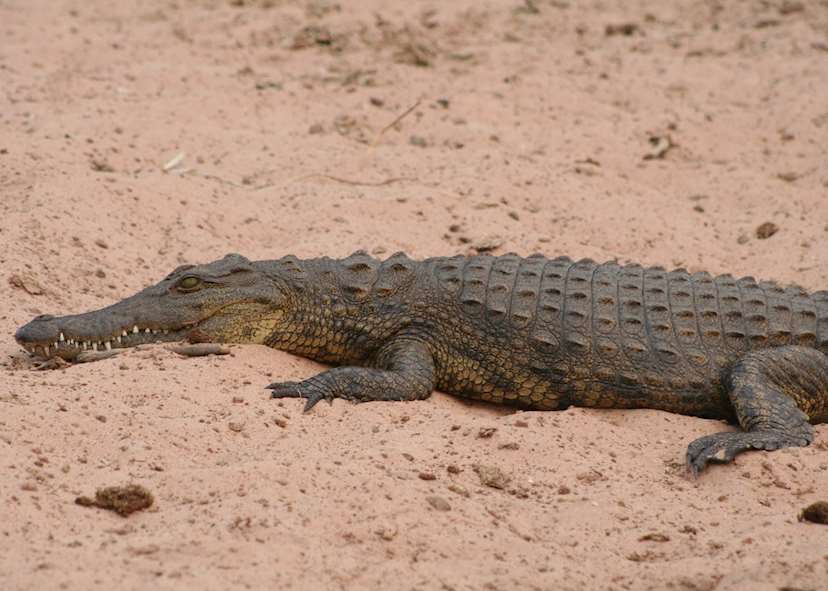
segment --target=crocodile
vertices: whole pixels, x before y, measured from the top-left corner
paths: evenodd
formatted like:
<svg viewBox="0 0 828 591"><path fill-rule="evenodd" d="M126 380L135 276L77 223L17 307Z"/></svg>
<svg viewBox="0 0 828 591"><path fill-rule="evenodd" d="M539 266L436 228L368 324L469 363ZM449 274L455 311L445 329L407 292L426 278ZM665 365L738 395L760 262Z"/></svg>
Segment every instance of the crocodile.
<svg viewBox="0 0 828 591"><path fill-rule="evenodd" d="M158 283L101 310L65 316L40 315L16 331L15 340L33 356L71 360L86 349L101 350L167 341L263 344L335 366L304 381L275 382L267 386L273 398L303 398L307 412L320 400L389 401L425 399L435 388L453 395L536 410L560 410L572 406L627 409L647 408L728 421L742 428L704 436L689 444L685 461L695 475L712 462L727 463L744 450L807 446L814 438L813 424L828 421L828 291L809 293L800 287L686 270L533 255L523 259L516 254L439 257L416 261L399 252L381 261L360 250L343 259L320 258L301 260L294 256L255 262L235 253L208 264L180 266Z"/></svg>

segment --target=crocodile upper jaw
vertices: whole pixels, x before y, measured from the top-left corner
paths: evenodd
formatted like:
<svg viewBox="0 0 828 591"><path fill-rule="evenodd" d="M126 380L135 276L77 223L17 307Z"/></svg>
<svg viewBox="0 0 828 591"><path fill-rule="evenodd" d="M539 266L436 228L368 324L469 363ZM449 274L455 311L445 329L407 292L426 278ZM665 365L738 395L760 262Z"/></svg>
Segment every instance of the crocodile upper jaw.
<svg viewBox="0 0 828 591"><path fill-rule="evenodd" d="M44 358L59 357L66 359L72 359L85 350L107 350L130 347L148 343L184 340L192 329L192 325L172 329L151 327L138 324L121 327L103 334L81 333L60 325L60 318L46 317L39 317L17 330L14 338L29 354ZM43 324L48 322L51 326L47 327Z"/></svg>

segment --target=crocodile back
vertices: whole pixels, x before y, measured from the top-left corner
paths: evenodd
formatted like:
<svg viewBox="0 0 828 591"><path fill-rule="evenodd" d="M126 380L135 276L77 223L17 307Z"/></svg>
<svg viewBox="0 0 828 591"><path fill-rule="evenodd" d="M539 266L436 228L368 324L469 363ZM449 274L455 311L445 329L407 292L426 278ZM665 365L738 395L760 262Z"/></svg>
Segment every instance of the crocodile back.
<svg viewBox="0 0 828 591"><path fill-rule="evenodd" d="M538 343L540 349L552 344L577 353L588 348L600 351L608 338L628 349L631 356L645 348L667 361L685 358L702 365L709 355L737 355L753 349L793 344L822 348L828 347L828 291L809 293L798 286L782 287L772 282L758 282L752 277L736 279L729 275L712 276L703 272L692 274L683 269L667 271L660 267L645 268L639 265L620 265L614 262L600 264L588 259L577 261L564 257L549 259L539 256L523 258L511 254L497 257L489 256L456 257L431 260L433 272L440 285L455 296L466 317L487 325L529 333L546 339Z"/></svg>
<svg viewBox="0 0 828 591"><path fill-rule="evenodd" d="M466 325L479 328L470 338L488 339L490 343L507 343L528 369L547 369L547 375L573 376L582 384L559 384L577 388L586 383L635 391L666 389L700 392L718 388L720 373L748 351L760 348L796 344L828 350L828 292L809 293L798 287L781 287L774 283L723 275L715 277L708 274L633 265L533 256L526 259L512 254L501 256L480 256L431 259L425 262L443 292L451 295Z"/></svg>

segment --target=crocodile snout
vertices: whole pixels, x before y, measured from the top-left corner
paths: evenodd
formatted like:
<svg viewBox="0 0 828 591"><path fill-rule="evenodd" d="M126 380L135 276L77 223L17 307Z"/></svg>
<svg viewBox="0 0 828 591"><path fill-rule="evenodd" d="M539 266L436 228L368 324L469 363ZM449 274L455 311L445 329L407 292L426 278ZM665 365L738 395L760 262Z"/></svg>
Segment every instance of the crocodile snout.
<svg viewBox="0 0 828 591"><path fill-rule="evenodd" d="M50 342L56 339L58 331L57 325L52 322L56 317L52 315L40 315L18 329L15 334L15 338L17 342L22 344Z"/></svg>

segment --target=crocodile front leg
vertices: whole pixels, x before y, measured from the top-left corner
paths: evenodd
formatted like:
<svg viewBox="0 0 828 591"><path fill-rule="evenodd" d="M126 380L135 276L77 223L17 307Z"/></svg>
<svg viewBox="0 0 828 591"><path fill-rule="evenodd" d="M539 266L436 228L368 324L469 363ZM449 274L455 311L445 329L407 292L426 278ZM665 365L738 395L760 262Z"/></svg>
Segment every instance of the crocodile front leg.
<svg viewBox="0 0 828 591"><path fill-rule="evenodd" d="M828 411L828 357L818 350L799 346L787 346L755 351L744 356L730 371L724 382L743 432L722 432L700 438L691 443L687 452L687 467L695 474L704 469L708 462L729 463L739 453L749 449L774 450L786 447L805 446L812 442L814 435L813 427L809 423L809 418L822 419Z"/></svg>
<svg viewBox="0 0 828 591"><path fill-rule="evenodd" d="M304 411L308 411L322 399L340 398L362 402L379 400L388 401L425 399L430 395L434 387L435 369L433 358L427 346L420 341L404 337L397 337L381 348L372 367L337 367L300 382L275 382L266 387L272 391L272 398L298 397L307 399Z"/></svg>

